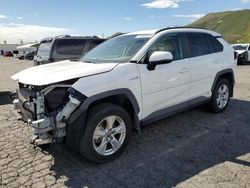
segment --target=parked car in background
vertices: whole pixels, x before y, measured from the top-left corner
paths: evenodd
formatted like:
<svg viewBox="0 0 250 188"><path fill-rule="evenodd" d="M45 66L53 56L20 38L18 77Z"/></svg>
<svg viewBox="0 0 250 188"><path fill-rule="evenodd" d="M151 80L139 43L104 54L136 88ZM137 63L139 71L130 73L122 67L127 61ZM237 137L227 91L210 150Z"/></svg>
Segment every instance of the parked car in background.
<svg viewBox="0 0 250 188"><path fill-rule="evenodd" d="M84 54L92 49L101 43L106 40L96 37L75 37L67 35L63 36L59 36L54 38L47 38L42 40L39 46L35 56L34 59L34 65L38 65L50 63L65 60L77 60L84 55Z"/></svg>
<svg viewBox="0 0 250 188"><path fill-rule="evenodd" d="M33 60L36 53L36 51L20 51L17 55L16 57L21 60L27 59L32 60Z"/></svg>
<svg viewBox="0 0 250 188"><path fill-rule="evenodd" d="M5 57L13 57L14 56L12 52L10 51L5 51L3 55Z"/></svg>
<svg viewBox="0 0 250 188"><path fill-rule="evenodd" d="M250 44L233 44L232 46L234 49L238 54L237 60L237 64L246 64L250 63Z"/></svg>
<svg viewBox="0 0 250 188"><path fill-rule="evenodd" d="M34 50L33 52L29 52L26 54L24 53L18 57L20 60L28 59L29 60L33 60L36 53Z"/></svg>
<svg viewBox="0 0 250 188"><path fill-rule="evenodd" d="M31 52L25 55L24 58L24 59L33 60L36 53L34 50L33 52Z"/></svg>
<svg viewBox="0 0 250 188"><path fill-rule="evenodd" d="M15 107L19 109L23 120L29 123L33 129L33 140L35 144L41 144L54 143L57 138L66 137L66 142L68 146L78 151L89 161L99 163L107 162L118 157L127 145L132 133L132 128L139 130L141 124L148 124L182 111L186 110L206 102L213 113L223 112L227 107L232 96L235 82L234 75L236 60L233 49L223 38L220 34L209 30L184 28L167 28L160 30L144 31L125 34L108 40L89 52L78 61L71 63L67 60L44 66L30 68L22 71L11 77L19 82L18 97L13 103Z"/></svg>
<svg viewBox="0 0 250 188"><path fill-rule="evenodd" d="M13 56L16 57L18 57L19 53L19 52L20 51L16 50L11 51L13 52Z"/></svg>
<svg viewBox="0 0 250 188"><path fill-rule="evenodd" d="M19 51L17 55L16 53L16 58L18 58L20 60L24 60L24 55L25 57L26 53L25 51Z"/></svg>
<svg viewBox="0 0 250 188"><path fill-rule="evenodd" d="M17 47L16 48L18 52L19 53L15 56L21 60L25 59L25 56L28 55L28 57L26 58L30 59L34 59L32 58L34 53L31 52L36 52L37 50L37 48L40 43L26 43L28 44L23 44Z"/></svg>

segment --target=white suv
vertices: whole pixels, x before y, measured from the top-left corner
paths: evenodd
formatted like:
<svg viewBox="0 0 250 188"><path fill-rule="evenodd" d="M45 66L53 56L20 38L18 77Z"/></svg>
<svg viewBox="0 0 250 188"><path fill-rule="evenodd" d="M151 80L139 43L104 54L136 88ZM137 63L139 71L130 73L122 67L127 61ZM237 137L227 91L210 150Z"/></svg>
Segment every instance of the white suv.
<svg viewBox="0 0 250 188"><path fill-rule="evenodd" d="M246 64L250 63L250 44L233 44L232 46L237 53L238 54L237 59L237 64Z"/></svg>
<svg viewBox="0 0 250 188"><path fill-rule="evenodd" d="M112 160L120 155L130 139L132 128L139 130L141 124L149 123L166 117L178 112L188 109L203 103L208 103L212 111L216 113L224 111L233 95L234 81L234 70L236 63L234 51L230 45L224 40L220 34L207 30L191 28L167 28L167 29L137 32L123 35L114 38L103 43L85 55L80 61L69 63L65 61L26 69L12 76L13 79L19 81L18 97L14 101L15 108L19 108L24 121L28 122L33 128L33 140L35 144L43 144L55 142L59 138L66 137L67 145L77 150L89 161L100 163Z"/></svg>

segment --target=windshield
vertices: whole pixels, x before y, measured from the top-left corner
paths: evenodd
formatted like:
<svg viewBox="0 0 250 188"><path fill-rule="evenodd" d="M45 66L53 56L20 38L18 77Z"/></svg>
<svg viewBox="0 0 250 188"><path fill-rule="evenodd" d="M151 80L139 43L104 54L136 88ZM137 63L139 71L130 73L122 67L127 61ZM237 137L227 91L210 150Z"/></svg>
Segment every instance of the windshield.
<svg viewBox="0 0 250 188"><path fill-rule="evenodd" d="M233 50L247 50L247 45L236 45L232 47L235 49Z"/></svg>
<svg viewBox="0 0 250 188"><path fill-rule="evenodd" d="M151 35L125 35L117 37L116 37L105 42L101 44L92 50L79 60L81 61L88 62L100 63L111 62L115 62L120 63L127 62L143 47L146 42L150 39Z"/></svg>

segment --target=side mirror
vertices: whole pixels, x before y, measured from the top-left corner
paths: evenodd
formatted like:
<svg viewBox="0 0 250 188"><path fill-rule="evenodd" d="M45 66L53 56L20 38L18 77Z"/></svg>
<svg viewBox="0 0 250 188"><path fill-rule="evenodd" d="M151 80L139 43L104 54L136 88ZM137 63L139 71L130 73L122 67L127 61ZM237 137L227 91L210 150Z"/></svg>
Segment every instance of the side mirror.
<svg viewBox="0 0 250 188"><path fill-rule="evenodd" d="M173 61L173 56L171 52L161 51L155 51L157 52L153 52L151 56L149 57L149 61L147 66L148 70L154 70L157 65L170 63L171 62Z"/></svg>

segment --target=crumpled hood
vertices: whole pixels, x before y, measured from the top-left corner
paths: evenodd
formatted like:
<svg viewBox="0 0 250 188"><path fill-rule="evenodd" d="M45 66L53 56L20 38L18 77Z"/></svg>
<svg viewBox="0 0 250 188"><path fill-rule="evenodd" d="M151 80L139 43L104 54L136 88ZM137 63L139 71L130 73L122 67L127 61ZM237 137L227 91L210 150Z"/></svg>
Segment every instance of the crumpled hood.
<svg viewBox="0 0 250 188"><path fill-rule="evenodd" d="M98 64L90 63L78 62L74 62L67 60L65 61L58 62L56 63L52 63L44 65L32 67L21 71L13 75L11 78L25 84L30 85L41 86L68 80L81 77L90 76L96 74L98 74L110 71L118 64L116 63L102 63Z"/></svg>
<svg viewBox="0 0 250 188"><path fill-rule="evenodd" d="M245 50L235 50L238 54L239 55L247 51Z"/></svg>

